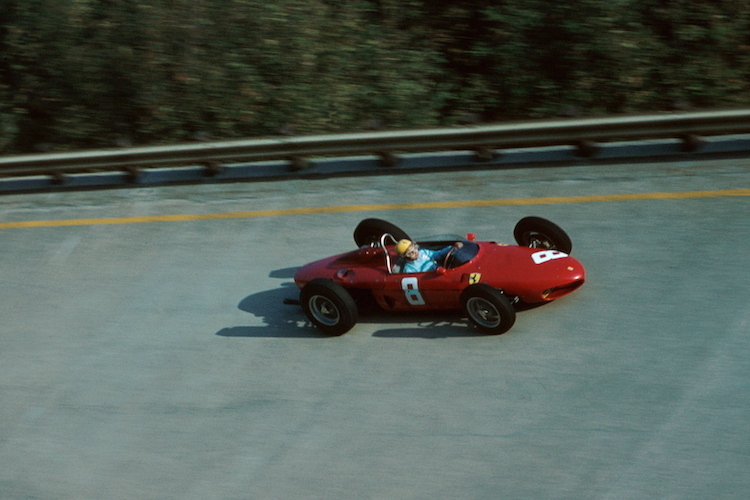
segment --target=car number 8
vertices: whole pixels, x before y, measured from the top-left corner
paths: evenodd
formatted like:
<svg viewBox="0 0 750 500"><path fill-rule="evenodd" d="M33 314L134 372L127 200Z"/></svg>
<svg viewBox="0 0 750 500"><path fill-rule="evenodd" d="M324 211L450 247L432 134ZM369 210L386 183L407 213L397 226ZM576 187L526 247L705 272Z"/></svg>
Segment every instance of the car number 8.
<svg viewBox="0 0 750 500"><path fill-rule="evenodd" d="M568 255L562 252L554 250L544 250L532 254L532 258L535 264L540 264L556 259L567 257Z"/></svg>
<svg viewBox="0 0 750 500"><path fill-rule="evenodd" d="M402 279L402 289L404 290L405 296L408 302L412 305L425 305L425 302L419 290L418 285L418 281L416 277L410 277Z"/></svg>

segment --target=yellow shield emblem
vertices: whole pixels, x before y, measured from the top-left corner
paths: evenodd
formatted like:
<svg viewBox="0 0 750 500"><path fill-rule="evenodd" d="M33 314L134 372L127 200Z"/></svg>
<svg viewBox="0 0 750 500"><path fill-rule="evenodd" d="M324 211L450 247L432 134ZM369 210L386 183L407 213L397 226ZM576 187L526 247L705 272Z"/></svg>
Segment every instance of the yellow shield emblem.
<svg viewBox="0 0 750 500"><path fill-rule="evenodd" d="M481 273L471 273L469 276L469 284L475 284L480 282L481 280Z"/></svg>

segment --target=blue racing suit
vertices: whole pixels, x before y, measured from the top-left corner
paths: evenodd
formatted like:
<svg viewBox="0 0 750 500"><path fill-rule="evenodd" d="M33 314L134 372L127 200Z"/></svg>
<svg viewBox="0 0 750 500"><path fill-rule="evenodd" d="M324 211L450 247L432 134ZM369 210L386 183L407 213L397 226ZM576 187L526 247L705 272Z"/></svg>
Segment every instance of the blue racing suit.
<svg viewBox="0 0 750 500"><path fill-rule="evenodd" d="M436 251L425 249L419 249L419 255L415 261L405 260L402 269L402 273L410 273L425 272L435 270L438 266L438 262L445 258L445 257L453 246L449 246L441 250Z"/></svg>

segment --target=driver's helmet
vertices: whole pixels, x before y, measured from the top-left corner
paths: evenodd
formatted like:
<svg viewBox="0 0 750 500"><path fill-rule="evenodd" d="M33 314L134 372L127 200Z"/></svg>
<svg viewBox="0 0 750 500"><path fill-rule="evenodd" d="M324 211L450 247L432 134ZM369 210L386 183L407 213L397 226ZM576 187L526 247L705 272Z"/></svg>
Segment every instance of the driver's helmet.
<svg viewBox="0 0 750 500"><path fill-rule="evenodd" d="M396 248L398 255L403 257L411 246L412 246L413 242L407 239L401 239L397 244Z"/></svg>

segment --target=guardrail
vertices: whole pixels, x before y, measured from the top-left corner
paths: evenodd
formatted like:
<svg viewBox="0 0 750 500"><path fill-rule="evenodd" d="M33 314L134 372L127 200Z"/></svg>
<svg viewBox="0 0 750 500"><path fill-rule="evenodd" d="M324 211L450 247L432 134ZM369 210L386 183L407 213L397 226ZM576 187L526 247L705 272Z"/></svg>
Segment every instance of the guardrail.
<svg viewBox="0 0 750 500"><path fill-rule="evenodd" d="M202 165L206 175L215 175L222 163L232 161L253 162L269 160L285 160L295 170L305 169L307 158L318 156L331 157L362 154L381 155L381 163L387 166L392 163L395 153L468 150L479 152L479 157L488 159L500 149L570 145L577 146L581 157L596 154L596 143L604 142L661 138L678 138L682 140L682 151L691 151L699 148L703 136L750 133L750 108L709 112L669 113L637 116L549 120L463 127L284 137L89 151L0 157L0 177L46 175L62 184L67 173L87 171L121 171L135 179L139 168L162 166L184 167Z"/></svg>

